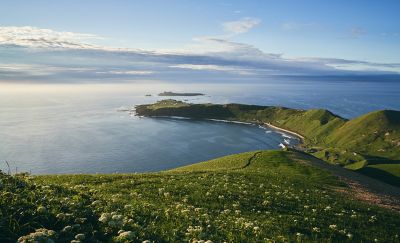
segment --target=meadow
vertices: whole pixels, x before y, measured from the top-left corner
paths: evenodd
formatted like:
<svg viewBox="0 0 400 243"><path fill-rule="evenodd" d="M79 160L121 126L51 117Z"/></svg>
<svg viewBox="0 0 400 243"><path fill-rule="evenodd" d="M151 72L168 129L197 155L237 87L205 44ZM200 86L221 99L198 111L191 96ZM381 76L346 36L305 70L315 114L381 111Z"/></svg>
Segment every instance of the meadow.
<svg viewBox="0 0 400 243"><path fill-rule="evenodd" d="M0 185L1 191L0 204L1 208L0 235L0 242L188 242L370 242L398 242L400 233L400 214L396 211L385 209L359 201L340 191L349 189L328 172L311 166L303 154L291 151L255 151L220 158L159 173L96 175L61 175L31 176L26 174L12 175L0 174Z"/></svg>

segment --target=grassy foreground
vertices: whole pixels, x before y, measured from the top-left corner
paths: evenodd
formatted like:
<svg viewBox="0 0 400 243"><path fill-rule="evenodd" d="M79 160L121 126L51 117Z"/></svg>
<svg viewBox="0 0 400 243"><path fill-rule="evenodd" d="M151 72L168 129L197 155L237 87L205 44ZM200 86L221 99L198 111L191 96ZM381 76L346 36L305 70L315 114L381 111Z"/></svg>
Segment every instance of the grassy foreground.
<svg viewBox="0 0 400 243"><path fill-rule="evenodd" d="M320 109L300 110L283 107L234 104L191 104L174 100L164 100L153 104L136 106L137 115L150 116L178 116L202 119L219 119L243 121L263 124L268 123L278 127L293 131L303 136L304 145L308 152L327 162L340 165L394 185L400 186L400 111L384 110L372 112L351 120L345 119L334 114L327 110Z"/></svg>
<svg viewBox="0 0 400 243"><path fill-rule="evenodd" d="M218 242L301 242L318 241L367 242L371 241L386 242L399 242L400 213L365 204L337 192L343 185L327 172L311 166L307 163L307 155L295 152L283 151L256 151L229 156L160 173L109 175L64 175L36 176L20 175L16 176L0 175L0 242L118 242L189 242L200 240Z"/></svg>

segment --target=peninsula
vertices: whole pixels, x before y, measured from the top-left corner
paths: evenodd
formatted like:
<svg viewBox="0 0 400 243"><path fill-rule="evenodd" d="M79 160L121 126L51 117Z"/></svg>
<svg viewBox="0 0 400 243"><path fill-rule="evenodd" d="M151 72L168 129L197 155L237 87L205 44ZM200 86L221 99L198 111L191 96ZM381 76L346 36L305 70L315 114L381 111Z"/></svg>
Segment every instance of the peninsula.
<svg viewBox="0 0 400 243"><path fill-rule="evenodd" d="M283 107L234 104L192 104L169 99L152 104L136 106L136 114L142 116L175 116L199 119L219 119L254 123L262 125L269 125L281 129L287 130L301 137L303 142L298 149L332 164L336 164L394 185L400 186L399 178L400 174L400 111L390 110L382 110L369 113L351 120L346 119L334 114L328 110L320 109L302 110Z"/></svg>

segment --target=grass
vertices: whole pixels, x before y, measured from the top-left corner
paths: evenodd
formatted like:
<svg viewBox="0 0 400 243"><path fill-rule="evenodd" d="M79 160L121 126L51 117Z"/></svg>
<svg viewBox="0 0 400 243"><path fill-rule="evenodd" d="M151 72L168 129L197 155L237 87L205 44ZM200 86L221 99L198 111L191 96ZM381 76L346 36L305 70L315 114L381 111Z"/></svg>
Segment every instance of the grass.
<svg viewBox="0 0 400 243"><path fill-rule="evenodd" d="M316 152L313 153L313 155L323 160L332 164L346 165L345 166L346 168L357 167L366 165L365 164L367 159L361 154L360 154L343 149L338 148L334 148L328 147L330 148L321 149Z"/></svg>
<svg viewBox="0 0 400 243"><path fill-rule="evenodd" d="M247 152L245 153L237 154L223 157L204 162L194 164L177 168L170 171L182 172L183 171L209 171L228 170L232 170L244 168L248 163L250 159L254 156L254 152Z"/></svg>
<svg viewBox="0 0 400 243"><path fill-rule="evenodd" d="M396 159L400 158L400 112L398 111L382 110L384 111L375 111L349 121L329 135L328 139L328 143L338 148L342 148L372 156L377 156L392 159Z"/></svg>
<svg viewBox="0 0 400 243"><path fill-rule="evenodd" d="M146 240L158 242L176 242L200 240L210 240L214 242L281 242L294 241L305 242L314 241L367 242L376 240L382 242L399 242L400 214L363 203L336 192L336 188L344 186L327 172L309 165L304 154L286 151L255 151L213 160L160 173L97 175L60 175L38 176L21 175L15 176L1 175L0 186L2 195L0 199L1 212L0 225L0 242L14 242L20 237L26 235L25 240L40 237L58 242L134 242Z"/></svg>
<svg viewBox="0 0 400 243"><path fill-rule="evenodd" d="M165 107L175 107L173 108L185 107L189 105L184 102L178 101L170 99L166 100L163 100L161 101L148 106L149 109L156 110Z"/></svg>

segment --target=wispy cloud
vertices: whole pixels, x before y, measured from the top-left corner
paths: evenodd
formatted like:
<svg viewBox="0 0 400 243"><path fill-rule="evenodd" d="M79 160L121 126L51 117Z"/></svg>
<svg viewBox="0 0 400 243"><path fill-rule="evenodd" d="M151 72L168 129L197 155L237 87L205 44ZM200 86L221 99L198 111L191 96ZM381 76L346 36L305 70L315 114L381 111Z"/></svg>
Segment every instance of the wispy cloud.
<svg viewBox="0 0 400 243"><path fill-rule="evenodd" d="M238 67L230 66L213 65L201 64L180 64L176 65L172 65L168 67L174 68L178 68L196 70L221 71L235 73L241 75L250 75L254 74L250 69L246 69Z"/></svg>
<svg viewBox="0 0 400 243"><path fill-rule="evenodd" d="M210 37L206 36L204 37L199 37L194 39L194 42L181 49L176 50L178 53L187 54L217 55L221 56L222 55L226 57L230 56L232 57L239 58L239 57L243 58L247 56L251 56L253 58L260 55L264 55L265 53L251 45L248 44L235 42L230 40L216 37Z"/></svg>
<svg viewBox="0 0 400 243"><path fill-rule="evenodd" d="M366 32L363 28L359 27L354 27L350 29L350 34L352 38L359 38L366 34Z"/></svg>
<svg viewBox="0 0 400 243"><path fill-rule="evenodd" d="M400 32L384 32L380 33L381 36L390 37L400 37Z"/></svg>
<svg viewBox="0 0 400 243"><path fill-rule="evenodd" d="M251 29L258 25L261 21L260 19L247 17L239 20L234 21L226 22L222 24L223 28L223 30L227 33L231 35L235 35L245 33L249 31Z"/></svg>
<svg viewBox="0 0 400 243"><path fill-rule="evenodd" d="M78 67L62 66L58 66L39 64L35 64L13 63L0 63L0 74L18 75L21 74L33 76L44 76L53 74L61 72L91 72L97 69L91 68Z"/></svg>
<svg viewBox="0 0 400 243"><path fill-rule="evenodd" d="M144 70L127 70L123 71L109 71L103 72L105 71L97 72L95 73L102 74L107 74L124 75L149 75L155 73L154 71Z"/></svg>
<svg viewBox="0 0 400 243"><path fill-rule="evenodd" d="M96 39L100 39L100 37L92 34L88 34L69 32L64 32L56 31L49 29L45 29L34 27L29 26L19 27L12 26L10 27L0 27L0 44L17 45L35 47L67 48L95 48L95 46L87 43L85 41Z"/></svg>

